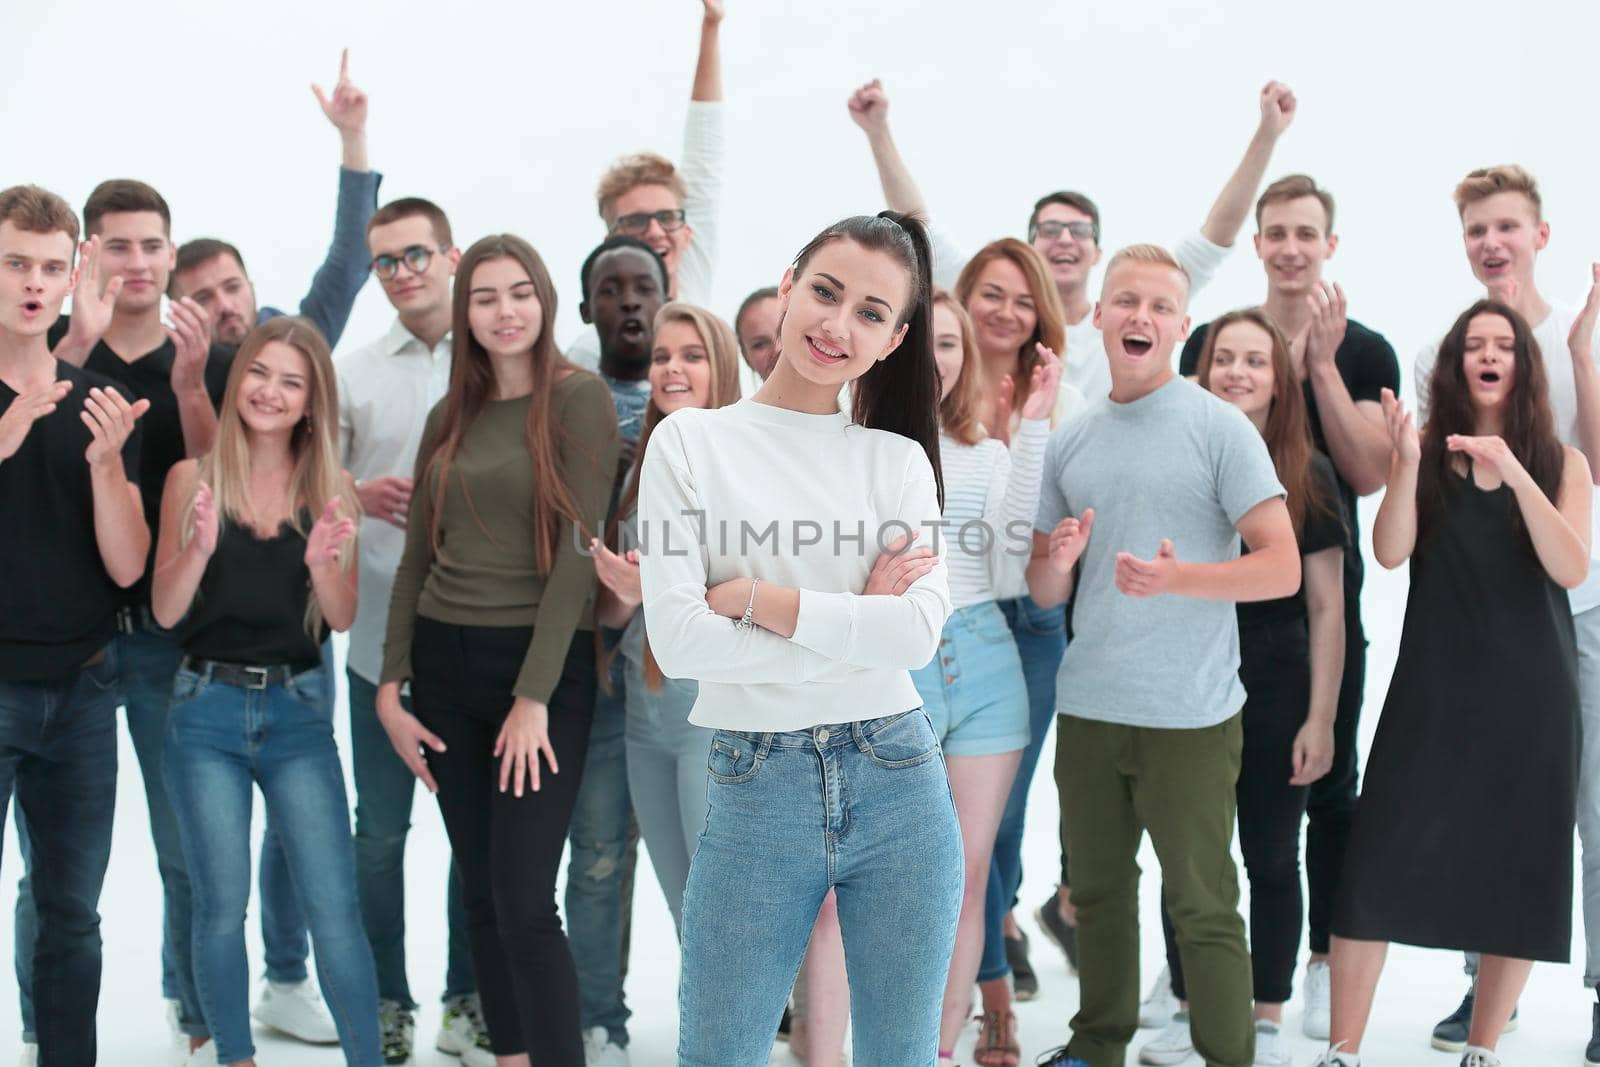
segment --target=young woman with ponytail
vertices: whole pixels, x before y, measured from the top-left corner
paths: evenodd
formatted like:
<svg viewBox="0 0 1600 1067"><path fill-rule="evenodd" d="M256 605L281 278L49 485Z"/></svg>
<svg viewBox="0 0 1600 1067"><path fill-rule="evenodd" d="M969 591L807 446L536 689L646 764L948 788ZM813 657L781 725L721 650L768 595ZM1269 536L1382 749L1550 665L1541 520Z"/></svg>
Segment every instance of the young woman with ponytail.
<svg viewBox="0 0 1600 1067"><path fill-rule="evenodd" d="M404 550L394 584L376 711L399 755L437 797L463 884L472 956L492 1050L501 1066L579 1067L584 1063L576 971L555 903L555 883L582 774L596 695L593 619L594 571L581 549L603 526L618 450L615 408L605 383L562 358L552 339L557 297L544 263L529 244L516 236L498 235L476 242L457 263L452 332L454 347L449 391L427 420L418 457ZM415 715L401 707L399 686L409 679Z"/></svg>
<svg viewBox="0 0 1600 1067"><path fill-rule="evenodd" d="M176 962L181 982L201 1007L206 1030L191 1034L192 1063L253 1064L244 919L250 893L252 784L261 788L269 822L276 828L316 952L319 974L348 1066L367 1067L380 1064L376 973L359 912L344 776L334 739L321 650L329 629L346 631L354 619L357 599L355 520L360 513L350 478L339 467L337 384L327 343L307 320L282 316L251 331L234 359L220 407L216 442L206 455L174 465L165 484L151 609L161 626L178 630L184 656L174 684L162 759L165 782L176 814L193 895L192 938Z"/></svg>
<svg viewBox="0 0 1600 1067"><path fill-rule="evenodd" d="M960 833L938 742L909 674L932 658L951 605L945 572L934 538L942 507L928 241L920 221L888 212L842 220L812 239L783 278L779 361L755 397L716 411L682 410L656 427L642 467L639 501L643 610L653 653L667 676L696 678L701 685L690 721L714 730L709 752L709 811L684 894L678 1054L683 1067L753 1067L764 1063L821 902L834 890L851 978L855 1062L883 1067L923 1067L935 1058L941 1000L963 891ZM838 410L839 391L853 382L853 413Z"/></svg>

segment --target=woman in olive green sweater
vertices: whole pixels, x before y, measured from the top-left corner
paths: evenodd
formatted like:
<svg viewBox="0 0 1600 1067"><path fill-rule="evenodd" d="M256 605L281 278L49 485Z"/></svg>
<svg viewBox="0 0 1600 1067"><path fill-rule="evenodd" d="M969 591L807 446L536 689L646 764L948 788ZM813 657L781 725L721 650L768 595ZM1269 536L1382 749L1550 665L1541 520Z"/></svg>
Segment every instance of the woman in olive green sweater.
<svg viewBox="0 0 1600 1067"><path fill-rule="evenodd" d="M464 254L456 270L451 388L427 423L418 457L404 552L395 580L376 709L399 755L438 799L466 894L469 938L491 1047L502 1067L576 1067L583 1065L576 974L554 901L556 875L585 759L596 686L593 638L594 568L579 550L603 525L618 448L614 405L603 381L565 361L551 340L557 297L544 264L530 245L512 235L482 238ZM414 715L401 704L401 684L410 681Z"/></svg>

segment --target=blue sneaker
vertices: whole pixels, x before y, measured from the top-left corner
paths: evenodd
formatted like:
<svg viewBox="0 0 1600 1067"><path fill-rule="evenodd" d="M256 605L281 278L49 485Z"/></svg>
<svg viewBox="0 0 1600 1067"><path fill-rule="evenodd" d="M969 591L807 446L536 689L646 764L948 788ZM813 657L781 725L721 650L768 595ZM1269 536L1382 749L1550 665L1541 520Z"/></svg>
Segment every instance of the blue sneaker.
<svg viewBox="0 0 1600 1067"><path fill-rule="evenodd" d="M1089 1067L1087 1061L1071 1055L1065 1045L1042 1054L1036 1061L1037 1067Z"/></svg>

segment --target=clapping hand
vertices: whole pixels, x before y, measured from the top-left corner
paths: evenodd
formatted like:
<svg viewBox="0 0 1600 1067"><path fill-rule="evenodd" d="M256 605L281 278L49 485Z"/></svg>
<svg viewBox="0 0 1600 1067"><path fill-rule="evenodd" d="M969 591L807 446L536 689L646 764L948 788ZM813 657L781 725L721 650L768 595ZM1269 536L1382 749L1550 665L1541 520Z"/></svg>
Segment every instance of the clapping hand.
<svg viewBox="0 0 1600 1067"><path fill-rule="evenodd" d="M1413 466L1420 463L1420 439L1410 413L1390 389L1384 388L1381 392L1381 402L1392 449L1402 464Z"/></svg>
<svg viewBox="0 0 1600 1067"><path fill-rule="evenodd" d="M1091 507L1085 510L1081 518L1070 516L1063 518L1052 531L1049 537L1047 558L1051 569L1063 577L1070 573L1085 549L1092 530L1095 513Z"/></svg>
<svg viewBox="0 0 1600 1067"><path fill-rule="evenodd" d="M137 419L149 410L150 402L143 398L130 405L117 390L92 387L86 399L80 417L91 433L92 438L85 455L90 467L98 467L113 461L120 461L122 448L131 434Z"/></svg>
<svg viewBox="0 0 1600 1067"><path fill-rule="evenodd" d="M10 459L21 447L35 421L53 412L72 387L71 381L57 380L43 388L18 395L0 417L0 462Z"/></svg>
<svg viewBox="0 0 1600 1067"><path fill-rule="evenodd" d="M1152 597L1168 591L1176 575L1178 566L1173 542L1169 539L1163 539L1154 558L1147 561L1127 552L1119 552L1116 557L1115 583L1121 592L1131 597Z"/></svg>
<svg viewBox="0 0 1600 1067"><path fill-rule="evenodd" d="M355 533L356 525L353 519L339 517L340 502L338 496L329 499L321 515L316 521L308 535L304 561L308 568L315 568L337 561L341 548Z"/></svg>

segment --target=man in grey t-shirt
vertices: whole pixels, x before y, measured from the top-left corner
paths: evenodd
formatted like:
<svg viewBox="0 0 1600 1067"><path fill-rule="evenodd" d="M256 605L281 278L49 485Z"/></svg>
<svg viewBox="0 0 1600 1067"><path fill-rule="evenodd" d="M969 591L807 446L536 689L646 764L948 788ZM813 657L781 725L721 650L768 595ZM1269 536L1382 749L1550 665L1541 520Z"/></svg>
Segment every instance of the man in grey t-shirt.
<svg viewBox="0 0 1600 1067"><path fill-rule="evenodd" d="M1290 596L1300 584L1300 562L1293 530L1271 459L1258 432L1238 411L1174 374L1171 353L1187 332L1187 276L1167 251L1149 245L1124 248L1108 265L1094 321L1104 335L1112 381L1111 395L1051 438L1028 577L1031 596L1043 607L1063 602L1077 585L1071 641L1058 674L1057 776L1078 927L1082 991L1071 1042L1053 1064L1121 1065L1138 1019L1137 847L1147 828L1162 862L1165 890L1191 995L1191 1024L1196 1048L1211 1065L1246 1067L1253 1062L1252 985L1231 846L1241 745L1239 661L1235 602ZM1241 558L1240 536L1252 551Z"/></svg>

